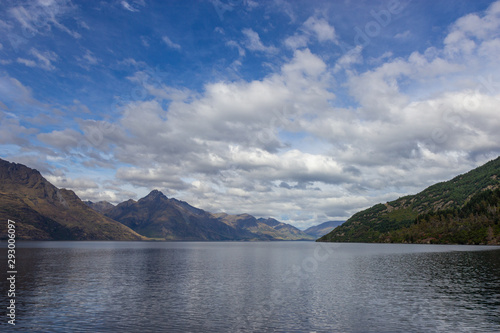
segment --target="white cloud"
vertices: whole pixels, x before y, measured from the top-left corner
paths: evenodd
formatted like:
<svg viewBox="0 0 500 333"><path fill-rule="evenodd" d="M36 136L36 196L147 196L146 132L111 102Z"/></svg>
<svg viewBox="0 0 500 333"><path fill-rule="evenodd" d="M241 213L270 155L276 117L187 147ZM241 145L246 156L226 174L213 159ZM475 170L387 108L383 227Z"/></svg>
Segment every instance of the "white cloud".
<svg viewBox="0 0 500 333"><path fill-rule="evenodd" d="M285 46L292 49L296 49L300 48L305 47L308 45L309 41L309 36L302 34L294 34L294 35L287 38L284 42Z"/></svg>
<svg viewBox="0 0 500 333"><path fill-rule="evenodd" d="M395 35L394 36L395 39L403 39L403 40L408 38L411 34L410 30L406 30L406 31L399 33L398 33Z"/></svg>
<svg viewBox="0 0 500 333"><path fill-rule="evenodd" d="M284 41L284 45L289 48L294 50L300 48L308 46L312 38L314 38L321 43L326 42L332 42L338 45L338 38L335 31L335 28L328 23L325 18L318 18L314 16L311 16L303 23L298 32L291 36L287 37Z"/></svg>
<svg viewBox="0 0 500 333"><path fill-rule="evenodd" d="M354 64L359 64L363 62L362 52L362 48L361 46L357 46L351 50L340 57L337 61L333 70L335 73L343 69L346 70L350 69L350 67Z"/></svg>
<svg viewBox="0 0 500 333"><path fill-rule="evenodd" d="M226 42L226 45L236 48L240 57L244 57L246 53L245 52L244 48L243 48L235 41L231 41L233 40Z"/></svg>
<svg viewBox="0 0 500 333"><path fill-rule="evenodd" d="M133 7L126 1L121 1L121 5L127 10L133 12L138 12L139 10Z"/></svg>
<svg viewBox="0 0 500 333"><path fill-rule="evenodd" d="M34 35L39 34L49 33L52 26L57 28L75 38L79 38L82 36L79 33L70 29L60 22L63 19L70 13L75 10L75 6L70 2L63 0L56 0L52 1L41 1L35 2L27 6L16 6L9 9L8 11L11 17L15 19L27 33Z"/></svg>
<svg viewBox="0 0 500 333"><path fill-rule="evenodd" d="M78 63L78 65L88 70L89 70L91 65L92 66L97 65L100 61L100 59L95 56L94 53L87 49L83 55L75 57Z"/></svg>
<svg viewBox="0 0 500 333"><path fill-rule="evenodd" d="M500 2L495 2L487 9L482 17L477 13L469 14L458 19L451 27L450 32L444 41L445 46L444 53L450 57L469 57L483 42L487 42L499 37L500 25Z"/></svg>
<svg viewBox="0 0 500 333"><path fill-rule="evenodd" d="M17 62L29 67L36 67L36 62L32 60L21 58L17 58L16 60Z"/></svg>
<svg viewBox="0 0 500 333"><path fill-rule="evenodd" d="M305 21L303 25L303 29L309 33L313 34L320 42L330 41L331 42L337 42L337 38L334 27L329 24L324 18L319 19L311 16Z"/></svg>
<svg viewBox="0 0 500 333"><path fill-rule="evenodd" d="M7 76L0 76L0 96L2 96L2 101L5 102L9 101L23 106L36 107L40 106L40 103L33 98L32 94L32 90L28 87L24 85L18 80L14 78Z"/></svg>
<svg viewBox="0 0 500 333"><path fill-rule="evenodd" d="M56 68L51 62L57 61L58 57L56 53L49 51L41 52L34 48L32 48L29 53L37 60L26 59L24 58L17 58L17 62L25 65L29 67L38 67L50 71Z"/></svg>
<svg viewBox="0 0 500 333"><path fill-rule="evenodd" d="M252 51L258 51L268 53L275 53L278 51L276 47L272 46L265 46L262 42L258 33L253 30L249 28L247 28L242 30L243 33L246 37L246 41L245 39L244 43L247 48L248 49Z"/></svg>
<svg viewBox="0 0 500 333"><path fill-rule="evenodd" d="M181 47L180 45L173 42L171 40L168 36L163 36L162 39L165 44L171 48L179 50L181 49Z"/></svg>
<svg viewBox="0 0 500 333"><path fill-rule="evenodd" d="M94 180L82 178L70 178L63 176L50 175L46 175L45 178L54 185L59 188L75 189L75 188L79 190L84 189L94 189L99 188L98 184Z"/></svg>

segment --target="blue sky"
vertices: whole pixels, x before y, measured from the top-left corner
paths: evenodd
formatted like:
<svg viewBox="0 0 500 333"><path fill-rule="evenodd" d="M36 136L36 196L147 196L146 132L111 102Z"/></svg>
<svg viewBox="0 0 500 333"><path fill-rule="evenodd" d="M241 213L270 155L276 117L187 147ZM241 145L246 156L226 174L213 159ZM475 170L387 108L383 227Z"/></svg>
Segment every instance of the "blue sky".
<svg viewBox="0 0 500 333"><path fill-rule="evenodd" d="M48 180L58 186L72 189L84 200L120 202L130 198L138 199L156 188L167 194L213 212L246 213L283 220L302 228L328 220L346 219L358 210L411 193L480 165L500 154L500 72L497 59L500 52L500 3L491 1L239 1L233 0L167 1L38 1L2 1L0 9L0 157L39 169Z"/></svg>

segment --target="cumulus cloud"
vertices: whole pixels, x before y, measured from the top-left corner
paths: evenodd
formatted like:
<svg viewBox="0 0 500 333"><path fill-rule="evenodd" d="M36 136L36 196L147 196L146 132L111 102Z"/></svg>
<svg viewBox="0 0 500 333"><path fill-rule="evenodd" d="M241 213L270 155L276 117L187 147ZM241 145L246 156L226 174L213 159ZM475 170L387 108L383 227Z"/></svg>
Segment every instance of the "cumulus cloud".
<svg viewBox="0 0 500 333"><path fill-rule="evenodd" d="M324 18L309 17L303 24L303 29L307 32L312 34L321 42L329 41L333 42L337 42L337 38L334 27L329 24Z"/></svg>
<svg viewBox="0 0 500 333"><path fill-rule="evenodd" d="M313 37L315 39L321 43L326 42L332 42L338 45L338 38L335 31L335 28L329 24L325 18L320 18L313 16L311 16L303 23L298 32L293 35L286 38L283 44L290 49L294 49L306 47L310 42Z"/></svg>

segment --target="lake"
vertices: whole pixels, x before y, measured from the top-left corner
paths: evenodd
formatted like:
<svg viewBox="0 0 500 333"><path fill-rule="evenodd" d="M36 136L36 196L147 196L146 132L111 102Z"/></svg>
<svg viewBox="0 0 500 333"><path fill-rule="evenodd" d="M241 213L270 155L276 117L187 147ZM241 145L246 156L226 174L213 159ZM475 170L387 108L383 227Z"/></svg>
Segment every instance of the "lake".
<svg viewBox="0 0 500 333"><path fill-rule="evenodd" d="M7 303L6 265L2 265L1 303L3 307L0 332L304 332L500 332L500 247L479 246L374 244L344 244L301 242L17 242L16 327L8 326L5 311ZM1 256L6 264L6 241L2 241Z"/></svg>

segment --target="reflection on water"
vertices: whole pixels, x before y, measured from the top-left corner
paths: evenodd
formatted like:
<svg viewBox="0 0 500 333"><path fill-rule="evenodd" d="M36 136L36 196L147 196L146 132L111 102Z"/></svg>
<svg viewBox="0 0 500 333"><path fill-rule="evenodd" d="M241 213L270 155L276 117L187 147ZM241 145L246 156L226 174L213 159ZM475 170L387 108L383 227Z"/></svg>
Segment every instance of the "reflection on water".
<svg viewBox="0 0 500 333"><path fill-rule="evenodd" d="M321 244L309 242L261 242L249 243L227 242L206 243L80 242L33 242L20 244L17 254L18 278L16 282L17 324L14 331L7 323L6 315L0 322L0 331L37 332L263 332L500 332L500 249L491 247L373 244ZM7 299L7 284L2 282L0 299L4 310ZM6 269L2 269L1 281L6 281ZM0 256L6 258L5 242Z"/></svg>

